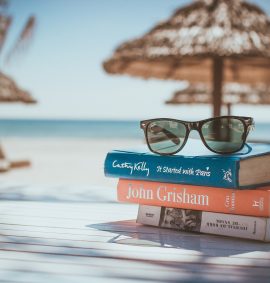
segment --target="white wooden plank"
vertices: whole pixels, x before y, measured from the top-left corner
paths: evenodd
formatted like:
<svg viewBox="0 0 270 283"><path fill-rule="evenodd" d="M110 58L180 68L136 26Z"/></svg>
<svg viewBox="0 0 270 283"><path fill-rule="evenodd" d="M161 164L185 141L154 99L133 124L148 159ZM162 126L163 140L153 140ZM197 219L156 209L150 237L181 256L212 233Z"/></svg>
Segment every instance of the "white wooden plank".
<svg viewBox="0 0 270 283"><path fill-rule="evenodd" d="M195 244L193 240L197 238L198 242L194 247L204 250L208 249L213 250L225 250L239 252L247 252L257 250L261 250L265 251L269 250L269 244L254 241L250 241L226 237L226 238L217 236L209 235L179 232L168 229L160 229L153 227L141 226L137 227L135 232L132 225L125 225L126 221L123 222L110 223L109 225L103 224L96 224L95 226L103 230L93 230L91 229L87 230L67 228L48 227L14 224L0 224L0 230L4 235L7 231L11 231L12 235L38 236L39 235L51 237L62 238L68 237L72 238L78 236L79 239L82 236L97 236L100 240L105 239L109 240L119 235L119 237L114 241L121 242L121 235L124 235L128 237L132 236L132 235L138 239L137 243L139 246L139 239L144 240L160 242L160 246L169 247L179 247L188 248L188 245ZM135 226L137 225L133 222Z"/></svg>
<svg viewBox="0 0 270 283"><path fill-rule="evenodd" d="M119 212L125 210L126 212L125 219L129 218L134 219L137 215L137 205L133 205L114 203L108 203L104 204L96 203L87 204L81 203L72 204L66 203L26 202L14 202L4 201L6 202L1 202L0 215L19 216L27 216L35 218L59 218L64 219L66 218L72 220L72 219L89 220L93 219L100 220L106 218L106 220L120 218L124 216ZM112 216L112 211L114 212Z"/></svg>
<svg viewBox="0 0 270 283"><path fill-rule="evenodd" d="M42 217L42 221L34 215L21 216L21 215L2 216L2 221L6 221L13 224L23 223L25 225L40 226L41 223L45 227L50 227L47 225L52 225L52 227L57 227L67 229L73 228L76 232L84 230L91 230L93 226L101 230L111 230L115 233L110 235L112 238L116 236L115 232L121 231L123 236L130 236L130 233L137 232L136 236L133 242L133 245L145 245L145 241L149 246L161 246L177 248L179 246L188 247L187 243L194 246L199 244L195 241L199 239L200 248L199 253L206 250L207 245L210 245L209 251L214 250L214 255L220 256L221 255L231 255L239 253L240 240L224 240L223 238L204 235L199 235L187 233L182 233L161 229L156 230L156 229L149 227L139 226L129 221L109 223L91 224L87 221L80 219L75 221L69 218L67 213L65 219L50 217L46 219L46 214ZM256 244L249 241L240 241L245 243L242 247L242 251L246 253L253 250L269 250L269 244ZM122 239L116 241L123 244L127 243L132 244L131 240L126 241ZM161 233L168 233L172 238L164 237L159 235ZM126 214L126 206L121 206L122 210L124 208L123 214L120 210L119 215ZM261 253L259 257L265 257L269 260L269 254ZM69 204L62 204L62 208L69 208ZM53 209L49 209L49 216L53 213ZM153 231L158 232L158 236L154 236ZM91 206L94 210L98 208L96 205ZM89 210L89 205L83 208ZM103 245L102 249L106 249L107 247ZM201 244L205 241L204 248ZM127 249L132 251L132 246ZM50 204L45 204L45 206L50 206ZM211 245L211 239L214 244ZM54 203L52 207L56 207ZM222 245L219 241L223 241ZM234 242L234 246L230 245ZM227 254L223 254L225 250ZM250 249L245 248L250 246ZM185 250L190 251L190 248ZM73 208L78 206L76 204ZM97 249L99 246L95 245ZM172 241L176 236L177 238ZM226 247L224 248L224 243Z"/></svg>
<svg viewBox="0 0 270 283"><path fill-rule="evenodd" d="M131 278L139 280L152 280L165 282L172 281L177 281L184 276L189 279L199 277L203 280L209 278L223 281L225 276L228 281L238 279L247 282L251 279L260 279L260 282L264 282L264 280L269 279L269 269L255 268L243 269L243 267L226 266L222 267L216 266L187 264L175 265L162 265L160 263L133 261L118 261L110 259L93 259L85 257L67 257L54 255L50 258L37 254L10 252L5 255L11 254L8 258L0 259L0 270L22 271L24 272L41 273L63 275L75 275L97 277L97 276L110 278L114 277L123 278Z"/></svg>
<svg viewBox="0 0 270 283"><path fill-rule="evenodd" d="M116 246L117 249L136 250L141 246L146 247L150 250L149 247L162 247L170 250L175 247L167 244L162 246L162 244L155 235L151 235L146 241L147 237L141 236L137 234L135 237L131 234L124 237L120 235L113 235L105 237L99 236L89 236L91 235L84 236L59 234L48 235L39 232L37 233L23 231L17 232L19 231L9 231L7 234L3 229L0 233L0 242L21 243L60 246L66 246L88 248L104 249L112 247L111 243L117 244L121 244L121 246ZM269 252L264 249L258 250L241 250L233 249L235 257L244 257L253 258L270 259ZM202 254L202 252L206 255L213 255L208 252L212 250L211 243L206 244L204 249L202 244L199 252L192 251L186 249L182 249L185 254ZM266 248L263 245L262 248Z"/></svg>
<svg viewBox="0 0 270 283"><path fill-rule="evenodd" d="M104 236L108 237L96 237L97 241L102 242L111 242L118 243L127 244L135 246L145 245L144 242L149 242L149 246L162 246L166 248L180 248L181 246L185 247L185 239L187 242L186 247L188 247L188 243L196 244L196 240L201 240L200 245L200 249L206 249L210 244L210 248L216 248L217 245L222 239L226 247L226 241L221 237L215 237L216 241L204 241L204 239L207 239L208 235L200 235L196 234L196 238L192 233L180 233L176 231L169 231L172 232L170 235L159 235L158 232L161 231L163 232L164 229L158 229L150 227L143 227L141 228L146 228L142 231L139 231L131 238L132 232L122 233L115 232L109 233L106 230ZM236 252L245 252L254 251L255 248L258 251L265 251L269 250L269 244L262 243L258 244L253 241L245 241L242 250L240 244L238 248L233 246L229 246L227 242L227 247ZM35 234L27 233L23 230L24 234L22 234L18 231L10 234L16 236L21 236L25 235L30 237L35 238ZM152 231L152 233L142 233L148 228L148 231ZM56 239L65 239L57 234ZM96 232L90 229L94 236ZM247 243L250 243L250 246L246 249ZM5 230L0 234L5 235ZM77 239L73 234L72 239ZM86 237L85 240L93 241ZM184 234L184 242L181 237ZM226 238L226 239L230 240L229 243L234 240ZM128 249L132 249L132 247L128 245ZM101 234L97 236L102 236L102 231L100 231ZM61 234L65 234L63 230ZM88 232L88 236L91 234ZM46 236L42 238L46 239ZM157 232L156 234L153 232ZM210 235L210 239L212 238ZM223 247L220 248L224 249Z"/></svg>
<svg viewBox="0 0 270 283"><path fill-rule="evenodd" d="M34 188L23 189L25 199L31 199L35 201L0 201L0 281L29 282L89 282L89 278L95 282L133 282L137 281L174 282L178 281L199 282L255 282L269 282L270 274L270 244L232 238L181 232L138 225L134 222L137 212L137 205L119 204L113 201L113 194L111 190L107 199L105 191L98 191L96 187L87 194L82 189L74 200L81 202L72 202L72 194L76 194L76 188L71 189L62 199L59 192L64 190L59 190L55 195L50 189L47 193L39 188L35 196ZM46 196L45 200L49 200L50 195L53 202L37 201L42 199L42 192ZM91 201L84 203L89 196ZM12 191L19 193L20 189Z"/></svg>
<svg viewBox="0 0 270 283"><path fill-rule="evenodd" d="M104 276L100 277L91 276L91 278L88 276L73 275L57 274L50 273L34 272L30 270L28 271L18 271L16 270L12 271L6 270L8 271L0 271L0 282L4 282L9 283L13 282L20 283L46 283L51 282L64 283L68 283L68 282L72 283L76 282L85 283L93 282L98 283L104 283L108 282L113 283L135 283L139 281L137 279L127 278L109 278ZM149 282L149 280L140 280L140 282Z"/></svg>
<svg viewBox="0 0 270 283"><path fill-rule="evenodd" d="M60 238L58 239L56 238L44 237L44 235L40 235L43 237L38 237L11 235L5 235L4 236L2 232L2 237L0 238L0 242L19 244L30 244L37 245L69 247L73 248L78 247L78 248L95 249L111 249L111 245L107 244L107 248L99 243L103 242L105 243L109 240L107 239L104 241L104 239L100 240L100 237L96 236L93 238L87 239L89 238L84 238L80 239L73 236L67 239ZM269 259L269 253L264 251L256 251L241 253L239 250L238 253L233 256L239 258L260 259ZM214 256L218 253L216 252L214 255L212 251L211 246L204 249L201 249L201 253L204 257L209 256ZM180 255L192 254L189 250L183 250ZM153 242L144 242L144 246L149 245L155 246ZM117 250L122 250L123 245L118 248L116 247ZM127 246L126 250L131 250L131 248ZM168 246L164 248L169 248ZM149 252L151 250L148 248ZM233 252L236 253L236 251Z"/></svg>
<svg viewBox="0 0 270 283"><path fill-rule="evenodd" d="M95 235L94 231L90 231L94 234L92 236L91 233L83 234L70 234L62 232L62 233L38 231L29 230L20 230L8 229L0 228L0 234L1 236L10 237L31 238L56 240L56 239L61 240L78 241L95 242L105 242L109 241L112 237L112 233L106 233L109 235Z"/></svg>
<svg viewBox="0 0 270 283"><path fill-rule="evenodd" d="M97 267L95 264L90 265L86 265L59 263L26 261L10 260L7 259L3 260L0 259L1 270L17 270L27 272L43 273L52 274L62 274L66 276L84 276L95 277L120 278L122 277L127 278L131 278L149 280L160 280L164 281L166 280L175 279L180 272L173 268L159 269L134 268L130 263L129 268L124 269L119 266L118 268L110 266L101 266Z"/></svg>
<svg viewBox="0 0 270 283"><path fill-rule="evenodd" d="M184 250L177 250L177 253L172 249L163 249L155 250L155 248L147 248L139 247L137 250L118 247L111 245L107 248L101 249L93 247L93 248L68 247L34 244L1 242L1 250L14 251L19 251L35 253L40 253L50 255L56 254L69 255L85 256L126 259L138 259L150 261L165 261L169 262L200 263L201 261L204 263L216 265L232 265L251 266L270 267L270 259L244 258L238 258L237 256L227 257L216 257L206 256L202 254L190 253Z"/></svg>
<svg viewBox="0 0 270 283"><path fill-rule="evenodd" d="M59 203L64 202L74 203L78 202L85 203L85 202L90 203L107 203L116 201L116 191L117 179L111 179L110 184L112 186L100 186L96 187L92 185L90 186L81 185L71 186L67 185L61 186L62 185L54 186L50 185L44 186L38 185L30 186L32 185L23 186L19 184L8 184L0 183L0 196L1 200L22 201L53 202ZM103 169L101 167L101 172Z"/></svg>

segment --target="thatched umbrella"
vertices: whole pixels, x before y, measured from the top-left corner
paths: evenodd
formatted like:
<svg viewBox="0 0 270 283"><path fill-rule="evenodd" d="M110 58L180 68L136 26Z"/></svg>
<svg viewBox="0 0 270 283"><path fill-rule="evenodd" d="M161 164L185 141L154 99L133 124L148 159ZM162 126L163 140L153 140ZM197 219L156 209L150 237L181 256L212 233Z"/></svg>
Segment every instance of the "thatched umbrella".
<svg viewBox="0 0 270 283"><path fill-rule="evenodd" d="M0 103L5 102L9 102L7 103L14 102L20 102L28 104L36 103L37 101L27 92L23 90L18 87L14 80L0 72Z"/></svg>
<svg viewBox="0 0 270 283"><path fill-rule="evenodd" d="M224 85L222 90L223 94L222 104L227 106L227 114L230 115L231 113L231 105L241 104L264 105L270 105L270 85L260 84L253 86L243 84L233 83L228 83ZM176 91L170 99L166 101L166 104L178 105L181 104L212 104L212 99L211 90L208 85L202 84L190 84L189 86L183 89Z"/></svg>
<svg viewBox="0 0 270 283"><path fill-rule="evenodd" d="M15 82L15 81L1 72L0 73L0 103L11 103L15 102L30 103L36 103L36 100L32 98L30 94L25 91L20 89ZM18 37L15 41L12 47L5 56L5 61L7 62L14 58L17 53L25 48L29 42L33 35L33 32L36 26L36 20L34 16L30 16L27 20L20 33ZM8 4L8 0L0 0L0 56L1 54L2 48L6 42L6 38L10 28L12 21L12 16L7 15L5 8ZM1 147L0 148L0 171L6 171L13 167L18 167L29 166L30 164L29 160L12 161L8 161Z"/></svg>
<svg viewBox="0 0 270 283"><path fill-rule="evenodd" d="M15 81L1 72L0 73L0 102L15 102L32 103L36 103L36 100L32 98L30 94L25 91L20 89L15 82ZM9 61L17 52L26 47L27 44L30 40L33 34L36 24L36 20L34 16L30 16L27 20L21 32L6 56L5 61ZM0 0L0 53L1 55L2 48L6 41L6 38L10 28L12 21L12 17L9 15L7 15L4 9L7 6L8 2L7 0Z"/></svg>
<svg viewBox="0 0 270 283"><path fill-rule="evenodd" d="M36 100L27 92L23 90L18 87L14 80L0 72L0 103L12 103L19 102L27 104L31 103L36 103ZM11 168L16 168L20 167L29 166L30 165L30 161L26 160L21 160L11 161L7 159L5 154L1 146L0 147L0 172L8 171Z"/></svg>
<svg viewBox="0 0 270 283"><path fill-rule="evenodd" d="M142 37L124 43L118 47L111 58L104 62L104 67L107 72L113 74L126 74L148 78L187 80L191 82L202 82L211 85L212 97L214 107L213 116L220 115L220 111L222 99L222 82L230 82L251 83L266 82L270 80L270 22L268 16L259 8L255 5L239 0L197 0L189 5L179 9L168 20L157 25Z"/></svg>

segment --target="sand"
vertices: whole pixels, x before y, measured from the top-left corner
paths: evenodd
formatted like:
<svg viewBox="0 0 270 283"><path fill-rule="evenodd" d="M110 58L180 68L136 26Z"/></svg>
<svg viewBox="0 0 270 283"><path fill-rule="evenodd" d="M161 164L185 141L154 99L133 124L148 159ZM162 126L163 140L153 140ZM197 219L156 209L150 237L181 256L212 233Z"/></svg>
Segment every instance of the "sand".
<svg viewBox="0 0 270 283"><path fill-rule="evenodd" d="M113 178L108 178L104 176L103 167L105 157L107 152L112 149L118 149L136 146L142 144L142 140L128 139L124 140L112 139L102 139L52 138L41 139L37 138L6 138L1 140L2 146L8 158L13 160L28 159L31 161L31 167L11 170L4 173L0 173L0 183L1 187L14 185L25 186L33 185L44 186L85 186L116 187L117 180Z"/></svg>

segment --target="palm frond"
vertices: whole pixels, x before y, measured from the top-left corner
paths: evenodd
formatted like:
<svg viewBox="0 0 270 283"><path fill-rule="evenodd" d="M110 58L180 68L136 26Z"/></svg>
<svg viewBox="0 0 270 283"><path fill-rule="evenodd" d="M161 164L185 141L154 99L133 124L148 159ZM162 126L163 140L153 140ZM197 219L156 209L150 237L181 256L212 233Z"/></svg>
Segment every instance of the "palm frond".
<svg viewBox="0 0 270 283"><path fill-rule="evenodd" d="M12 20L12 18L10 16L0 15L0 53L1 51L6 39L6 36L10 27Z"/></svg>
<svg viewBox="0 0 270 283"><path fill-rule="evenodd" d="M34 30L36 26L36 20L34 16L30 16L28 19L17 40L16 40L14 45L8 53L6 57L6 63L8 63L15 54L21 51L27 47L27 45L30 41L32 39Z"/></svg>

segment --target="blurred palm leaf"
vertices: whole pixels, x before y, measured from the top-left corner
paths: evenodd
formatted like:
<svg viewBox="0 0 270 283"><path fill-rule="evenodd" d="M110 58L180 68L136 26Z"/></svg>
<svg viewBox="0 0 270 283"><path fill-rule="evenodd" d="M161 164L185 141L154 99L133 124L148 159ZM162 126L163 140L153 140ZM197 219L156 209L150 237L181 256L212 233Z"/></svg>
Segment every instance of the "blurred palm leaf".
<svg viewBox="0 0 270 283"><path fill-rule="evenodd" d="M6 36L10 27L12 20L12 18L10 16L0 15L0 53L1 51L6 39Z"/></svg>
<svg viewBox="0 0 270 283"><path fill-rule="evenodd" d="M29 93L19 88L14 80L8 76L1 72L0 73L0 102L12 102L35 103L36 101ZM34 16L30 16L26 21L18 37L15 41L12 47L7 52L5 57L4 55L5 62L8 63L18 52L22 51L26 48L33 36L33 34L36 24L36 20ZM7 0L0 0L0 54L7 39L7 35L9 31L12 21L12 16L8 15L6 9L8 2Z"/></svg>
<svg viewBox="0 0 270 283"><path fill-rule="evenodd" d="M15 54L25 49L29 43L33 36L33 33L36 26L36 20L34 16L30 16L26 22L18 38L11 49L8 53L5 60L8 63L12 58ZM1 44L0 47L1 49Z"/></svg>

